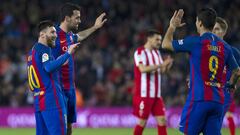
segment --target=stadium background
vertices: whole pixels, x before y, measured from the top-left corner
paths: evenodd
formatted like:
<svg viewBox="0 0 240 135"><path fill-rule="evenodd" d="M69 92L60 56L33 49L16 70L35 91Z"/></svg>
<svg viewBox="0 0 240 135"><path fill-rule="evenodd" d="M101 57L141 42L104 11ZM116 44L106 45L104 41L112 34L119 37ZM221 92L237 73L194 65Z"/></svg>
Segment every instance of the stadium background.
<svg viewBox="0 0 240 135"><path fill-rule="evenodd" d="M36 23L44 19L51 19L57 22L59 9L64 2L72 2L78 4L82 7L81 14L81 23L79 29L80 31L93 25L96 17L102 12L106 12L108 21L103 27L88 38L82 42L82 46L75 56L75 70L76 84L78 96L78 108L101 107L131 107L131 101L133 85L133 52L135 48L143 44L145 40L145 31L150 28L156 28L164 34L170 18L173 13L174 9L183 8L185 11L184 21L188 24L177 32L176 38L181 38L188 34L196 34L195 23L195 14L196 10L204 6L211 6L217 11L218 15L228 20L229 25L229 29L225 39L230 44L240 49L240 33L239 29L240 17L240 0L195 0L131 0L73 0L71 1L63 0L0 0L0 91L0 111L9 108L14 108L31 107L34 99L28 89L26 67L26 53L38 39L35 30ZM174 58L174 64L170 72L162 77L162 94L167 108L174 107L180 107L184 104L187 91L185 80L188 74L188 65L187 56L182 54L172 55ZM237 97L240 93L238 90L236 96L237 105L239 105L239 99ZM163 56L170 53L163 50Z"/></svg>

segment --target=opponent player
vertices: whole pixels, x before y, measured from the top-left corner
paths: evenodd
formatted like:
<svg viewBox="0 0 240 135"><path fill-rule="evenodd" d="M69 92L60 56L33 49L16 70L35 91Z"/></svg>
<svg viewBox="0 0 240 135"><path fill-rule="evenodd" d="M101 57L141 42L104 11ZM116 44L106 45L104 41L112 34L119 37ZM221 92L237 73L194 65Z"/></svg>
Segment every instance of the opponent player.
<svg viewBox="0 0 240 135"><path fill-rule="evenodd" d="M160 135L167 135L166 124L165 113L165 109L162 97L161 96L161 74L170 68L173 62L172 58L168 57L164 62L158 49L160 48L161 44L162 38L161 34L157 31L152 30L147 32L147 42L142 46L137 49L134 54L134 71L135 85L135 89L133 97L133 113L138 119L137 124L134 129L134 135L141 135L145 127L147 120L151 112L157 121L158 133Z"/></svg>
<svg viewBox="0 0 240 135"><path fill-rule="evenodd" d="M228 126L230 130L230 134L233 135L235 135L235 129L236 127L233 118L233 113L235 110L235 103L233 97L233 91L229 91L225 89L224 92L225 99L224 100L224 112L222 116L222 122L225 115L225 113L227 118L228 124ZM216 22L215 26L214 24L213 33L215 34L222 39L223 39L225 35L227 32L228 26L227 21L220 17L217 17ZM240 62L240 52L236 49L238 48L232 47L232 51L235 58L239 66ZM230 80L231 73L225 66L224 71L224 81L225 83Z"/></svg>
<svg viewBox="0 0 240 135"><path fill-rule="evenodd" d="M232 71L232 76L229 87L235 85L237 78L239 74L239 68L233 56L230 46L221 39L215 35L211 33L212 30L215 24L216 17L216 13L213 9L209 8L202 8L197 14L196 20L196 24L197 30L200 36L191 36L181 40L173 40L173 35L177 27L180 27L184 25L181 21L184 13L183 10L176 11L170 21L170 24L163 40L163 48L165 48L177 52L186 52L190 54L190 88L186 103L184 106L182 113L179 127L180 131L187 135L197 135L202 132L207 135L220 135L221 123L221 117L223 112L224 94L223 88L225 84L222 82L223 78L223 71L225 64L228 69Z"/></svg>
<svg viewBox="0 0 240 135"><path fill-rule="evenodd" d="M50 21L44 21L40 22L38 26L39 34L38 42L34 45L28 56L28 77L29 87L34 93L34 103L36 123L36 135L66 135L66 125L67 119L66 110L63 97L61 88L59 83L57 71L70 57L76 48L77 44L69 46L69 47L65 53L56 59L52 56L51 49L53 47L55 47L55 40L57 36L56 31L54 24Z"/></svg>
<svg viewBox="0 0 240 135"><path fill-rule="evenodd" d="M66 3L61 7L60 14L60 26L56 26L57 34L58 36L56 40L56 47L52 50L55 58L63 54L67 51L68 46L74 43L80 42L81 41L87 37L92 33L103 26L103 25L106 21L105 17L105 13L101 14L96 20L94 26L91 27L87 29L76 34L73 34L72 31L78 29L78 26L81 21L80 18L80 7L76 5L70 3ZM71 55L67 62L62 66L59 73L60 79L61 84L65 94L67 104L68 126L67 130L67 134L70 135L72 134L72 123L76 122L76 100L74 71L74 63L73 56Z"/></svg>

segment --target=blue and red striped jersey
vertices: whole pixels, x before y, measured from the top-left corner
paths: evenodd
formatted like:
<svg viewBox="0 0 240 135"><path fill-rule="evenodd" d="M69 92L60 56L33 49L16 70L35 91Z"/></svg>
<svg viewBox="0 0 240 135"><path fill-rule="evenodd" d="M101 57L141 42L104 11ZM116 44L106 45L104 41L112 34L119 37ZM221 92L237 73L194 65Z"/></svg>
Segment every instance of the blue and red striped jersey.
<svg viewBox="0 0 240 135"><path fill-rule="evenodd" d="M56 43L56 47L54 48L52 48L53 56L56 58L63 54L67 51L69 45L70 46L72 44L77 43L78 37L78 35L71 33L73 32L67 32L69 33L64 32L59 26L55 26L55 27L57 31L57 38L55 42ZM64 90L68 90L76 88L75 87L74 78L75 80L74 71L74 64L73 55L71 55L67 62L61 67L59 73L61 85Z"/></svg>
<svg viewBox="0 0 240 135"><path fill-rule="evenodd" d="M40 43L36 43L33 47L31 51L30 51L27 59L28 71L28 77L29 87L32 92L33 90L34 96L34 105L35 111L40 111L53 109L57 108L64 107L64 100L62 91L63 92L60 86L58 74L58 71L62 64L67 61L67 59L71 56L68 52L61 56L56 59L52 56L51 48L47 46Z"/></svg>
<svg viewBox="0 0 240 135"><path fill-rule="evenodd" d="M237 48L233 47L231 47L233 54L234 57L238 65L240 65L240 52ZM230 80L230 78L232 74L231 70L229 70L225 65L224 72L224 81L225 83Z"/></svg>
<svg viewBox="0 0 240 135"><path fill-rule="evenodd" d="M225 42L221 39L215 35L207 32L200 36L191 36L181 40L173 40L173 47L176 52L188 52L190 55L190 88L188 96L187 101L213 101L218 102L224 104L224 93L223 89L225 84L223 81L223 72L225 64L230 71L234 69L239 68L234 57L230 46Z"/></svg>
<svg viewBox="0 0 240 135"><path fill-rule="evenodd" d="M223 73L223 82L225 83L230 80L232 74L231 70L229 70L225 65ZM231 47L233 54L234 57L237 62L238 65L240 65L240 53L238 49L234 47ZM230 93L226 88L224 91L225 99L225 101L233 101L232 100L233 92ZM227 103L229 102L226 102Z"/></svg>

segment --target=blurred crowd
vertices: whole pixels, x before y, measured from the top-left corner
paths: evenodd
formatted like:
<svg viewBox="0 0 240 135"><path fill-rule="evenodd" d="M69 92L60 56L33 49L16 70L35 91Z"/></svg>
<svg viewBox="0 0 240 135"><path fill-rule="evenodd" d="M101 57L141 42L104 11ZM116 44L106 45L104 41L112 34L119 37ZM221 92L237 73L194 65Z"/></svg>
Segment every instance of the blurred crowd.
<svg viewBox="0 0 240 135"><path fill-rule="evenodd" d="M236 47L240 48L240 33L239 29L240 15L236 13L240 12L240 1L236 0L211 0L211 3L206 0L199 0L195 1L185 0L111 0L72 0L71 2L81 6L81 23L79 29L80 31L93 25L96 17L106 11L108 20L104 27L96 32L84 41L75 56L75 73L77 92L77 103L79 107L98 106L131 106L132 92L134 87L133 68L133 53L137 47L144 44L145 40L145 32L149 29L156 29L164 34L168 24L169 20L175 9L183 8L185 10L184 21L188 24L177 31L176 38L182 38L186 35L192 34L196 34L195 23L195 14L197 9L207 5L214 8L220 17L227 19L229 24L229 30L225 40ZM57 25L59 8L68 0L1 0L0 9L0 106L10 106L15 107L32 105L33 101L32 93L28 89L26 66L26 54L37 40L37 35L35 29L37 23L44 19L49 19L54 20ZM162 95L165 101L166 106L182 106L185 101L187 90L186 80L189 71L188 64L188 56L183 54L177 54L173 55L161 49L163 57L170 54L174 59L174 64L171 70L162 77Z"/></svg>

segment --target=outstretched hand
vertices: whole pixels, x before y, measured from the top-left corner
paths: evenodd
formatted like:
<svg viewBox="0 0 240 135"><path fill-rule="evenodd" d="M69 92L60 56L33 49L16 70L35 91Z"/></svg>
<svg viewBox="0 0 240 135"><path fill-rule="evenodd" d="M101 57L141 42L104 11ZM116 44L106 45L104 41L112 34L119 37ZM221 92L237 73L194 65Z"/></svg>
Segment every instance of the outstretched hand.
<svg viewBox="0 0 240 135"><path fill-rule="evenodd" d="M181 27L185 25L186 24L181 22L182 20L182 16L183 18L184 13L183 9L178 9L180 10L175 11L170 21L170 27L175 28Z"/></svg>
<svg viewBox="0 0 240 135"><path fill-rule="evenodd" d="M99 16L98 17L95 22L94 27L97 29L101 28L107 20L108 19L104 19L104 18L106 15L106 13L103 13Z"/></svg>

